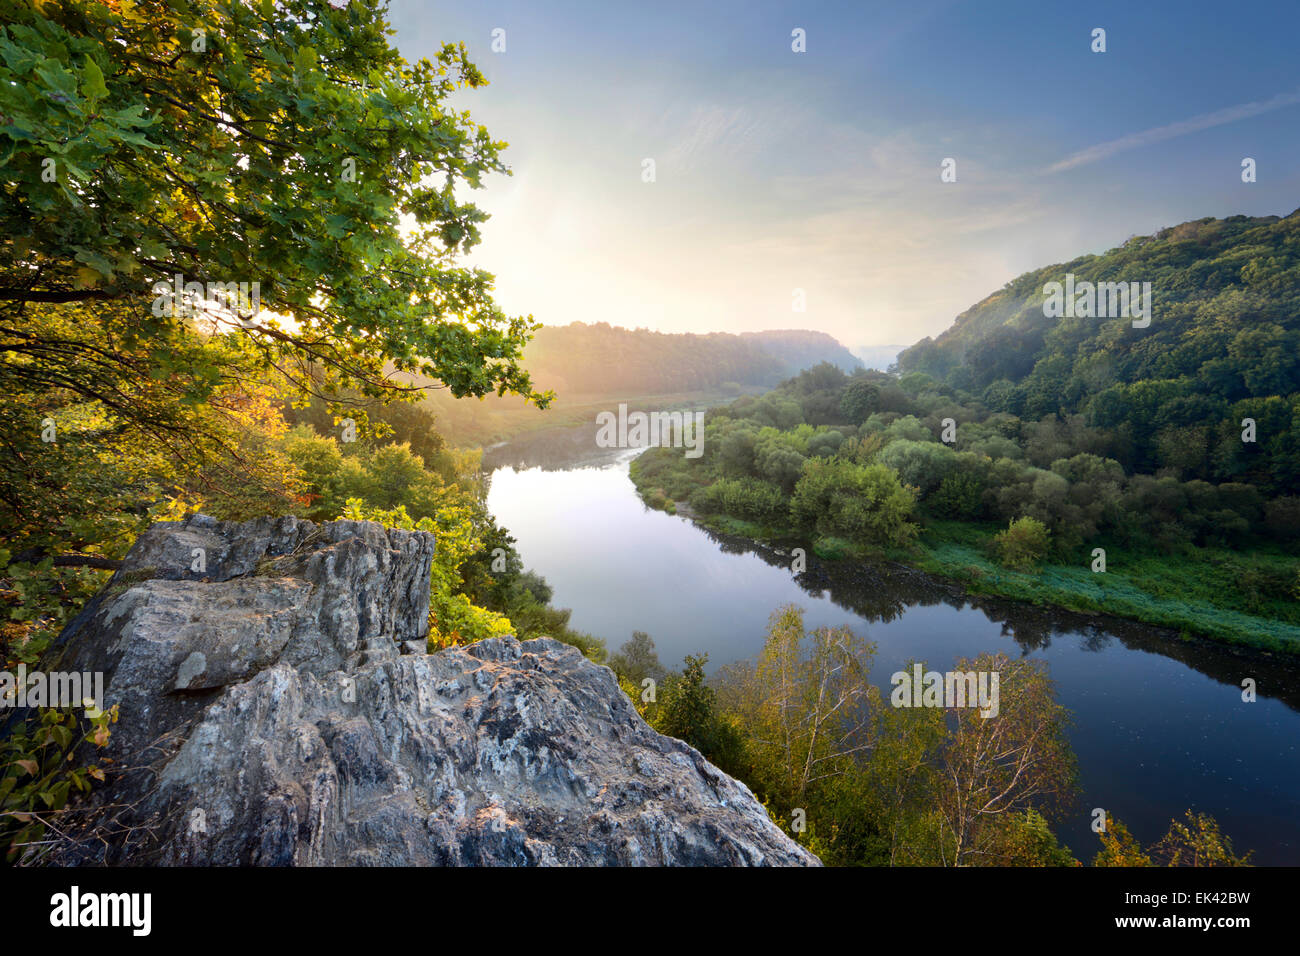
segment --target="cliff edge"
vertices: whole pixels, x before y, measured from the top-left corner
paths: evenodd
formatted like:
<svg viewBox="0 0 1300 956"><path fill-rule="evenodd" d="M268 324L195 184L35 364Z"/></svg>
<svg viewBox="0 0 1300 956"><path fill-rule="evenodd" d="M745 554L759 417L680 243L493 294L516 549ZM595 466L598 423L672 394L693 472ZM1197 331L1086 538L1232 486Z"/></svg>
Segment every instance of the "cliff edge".
<svg viewBox="0 0 1300 956"><path fill-rule="evenodd" d="M138 539L120 570L60 636L52 669L104 672L106 705L121 708L107 752L118 769L78 815L77 830L50 862L61 864L224 865L817 865L818 861L783 834L746 787L717 769L690 746L651 730L619 688L612 672L558 641L500 638L426 654L432 534L389 530L370 522L337 521L319 525L290 517L227 524L201 515L156 525Z"/></svg>

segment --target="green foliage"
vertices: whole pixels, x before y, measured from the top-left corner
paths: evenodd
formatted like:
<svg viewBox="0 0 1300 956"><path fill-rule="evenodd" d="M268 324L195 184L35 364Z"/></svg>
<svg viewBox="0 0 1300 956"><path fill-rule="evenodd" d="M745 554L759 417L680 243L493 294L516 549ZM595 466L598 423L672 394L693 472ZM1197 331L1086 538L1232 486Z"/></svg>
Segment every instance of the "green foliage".
<svg viewBox="0 0 1300 956"><path fill-rule="evenodd" d="M693 508L703 514L719 512L762 523L779 523L788 517L787 499L779 487L758 479L746 478L737 480L723 478L695 492L690 499Z"/></svg>
<svg viewBox="0 0 1300 956"><path fill-rule="evenodd" d="M928 509L938 516L966 520L979 520L983 514L983 493L985 489L985 483L977 474L958 473L945 476L934 494L927 501Z"/></svg>
<svg viewBox="0 0 1300 956"><path fill-rule="evenodd" d="M704 678L706 656L686 658L685 672L663 677L658 704L643 701L638 680L661 671L650 638L638 632L612 660L624 691L656 729L689 742L717 765L748 783L780 827L831 865L954 865L1054 867L1082 865L1051 831L1048 817L1070 809L1076 795L1077 767L1064 732L1070 715L1056 700L1055 688L1041 662L992 654L954 662L955 670L999 673L1001 710L992 720L969 708L886 707L868 678L874 646L843 628L804 629L802 610L791 606L774 610L762 652L756 659L725 666L711 682ZM1211 816L1189 814L1149 851L1144 851L1118 820L1110 820L1093 863L1100 866L1249 865L1249 855L1238 856ZM806 820L806 829L794 828L795 810Z"/></svg>
<svg viewBox="0 0 1300 956"><path fill-rule="evenodd" d="M116 705L108 711L88 712L83 720L73 709L39 708L26 722L10 728L0 743L0 848L4 849L6 863L38 861L46 848L45 838L49 832L61 829L53 823L63 814L75 793L89 793L92 779L105 781L105 771L98 760L86 760L79 752L84 743L103 749L112 734L108 726L117 721L118 710Z"/></svg>
<svg viewBox="0 0 1300 956"><path fill-rule="evenodd" d="M651 725L661 733L681 739L695 748L725 772L734 773L744 762L744 744L736 723L722 717L718 711L715 691L705 683L704 669L708 654L698 656L686 655L683 672L666 681L659 695L658 705L651 713Z"/></svg>
<svg viewBox="0 0 1300 956"><path fill-rule="evenodd" d="M1105 253L1024 274L966 312L936 340L926 339L899 355L903 371L928 373L943 387L963 390L992 410L1034 419L1085 416L1094 434L1128 472L1153 473L1167 468L1180 477L1216 482L1243 481L1276 493L1296 491L1300 445L1300 251L1300 214L1281 217L1202 219L1135 239ZM1078 284L1140 280L1152 283L1155 316L1148 328L1134 329L1129 318L1050 318L1043 315L1044 284L1062 279L1071 272ZM1245 445L1240 436L1242 418L1254 418L1259 426L1259 442Z"/></svg>
<svg viewBox="0 0 1300 956"><path fill-rule="evenodd" d="M756 660L730 664L720 675L721 698L746 732L754 768L751 779L784 815L816 798L819 785L851 770L854 756L866 749L871 706L878 694L868 679L875 646L846 628L805 629L802 609L786 605L773 611L763 649Z"/></svg>
<svg viewBox="0 0 1300 956"><path fill-rule="evenodd" d="M1234 851L1231 840L1224 834L1216 820L1207 813L1195 814L1189 808L1183 820L1173 820L1166 835L1145 851L1119 819L1108 819L1106 830L1099 834L1101 846L1093 861L1094 866L1241 867L1250 865L1251 852L1241 856Z"/></svg>
<svg viewBox="0 0 1300 956"><path fill-rule="evenodd" d="M879 796L873 785L865 776L867 771L855 765L840 775L825 781L820 788L803 843L828 866L886 866L891 864L889 835L883 831L879 813ZM800 833L791 835L801 839Z"/></svg>
<svg viewBox="0 0 1300 956"><path fill-rule="evenodd" d="M998 861L998 865L1041 867L1071 867L1080 865L1068 848L1060 845L1047 820L1035 809L1031 807L1023 813L1014 813L1007 817L989 852Z"/></svg>
<svg viewBox="0 0 1300 956"><path fill-rule="evenodd" d="M692 687L693 718L654 726L686 731L719 713L740 734L744 761L734 770L764 802L772 818L831 865L1078 865L1068 850L1059 846L1045 818L1070 806L1078 773L1064 731L1067 716L1042 665L992 654L954 664L957 671L998 672L1002 679L1001 709L997 719L987 719L971 709L885 707L869 676L875 646L844 628L804 629L802 610L791 605L774 610L760 655L726 666L716 675L717 701ZM791 826L797 811L807 820L805 831Z"/></svg>
<svg viewBox="0 0 1300 956"><path fill-rule="evenodd" d="M432 412L426 406L408 401L397 401L386 404L350 391L339 397L355 411L347 411L347 416L365 424L370 434L362 436L359 444L366 448L379 444L407 444L413 454L421 459L429 470L443 476L449 483L458 477L457 451L449 447ZM284 408L284 416L291 425L307 425L318 435L335 437L341 434L338 417L330 411L329 403L318 396L312 396L307 404L300 407L289 405Z"/></svg>
<svg viewBox="0 0 1300 956"><path fill-rule="evenodd" d="M940 841L939 830L929 812L941 784L935 759L947 735L944 712L936 708L905 708L881 707L873 714L872 749L862 768L863 778L857 783L862 792L863 812L877 827L883 838L886 865L937 865L940 861L934 846ZM910 671L914 662L907 661L903 670Z"/></svg>
<svg viewBox="0 0 1300 956"><path fill-rule="evenodd" d="M290 325L266 317L246 323L218 309L205 316L220 333L241 341L262 364L292 373L306 391L318 375L329 389L355 386L371 397L398 389L388 378L389 369L435 377L458 396L514 392L546 404L517 362L533 322L505 316L491 299L492 276L449 264L477 243L484 213L457 194L505 171L498 141L447 102L457 91L486 83L461 46L445 44L434 59L407 63L389 42L384 7L362 4L339 8L323 0L292 0L271 7L200 0L143 0L115 5L79 2L8 4L0 37L0 144L9 184L0 207L0 299L22 307L58 302L117 303L133 308L137 333L150 340L171 333L180 321L169 308L158 310L157 281L259 282L261 307L294 320ZM67 344L46 340L56 352Z"/></svg>
<svg viewBox="0 0 1300 956"><path fill-rule="evenodd" d="M824 535L841 535L867 547L884 547L905 544L918 530L912 520L915 503L915 491L902 485L894 471L882 465L858 465L842 460L813 459L807 461L790 501L790 514L797 525Z"/></svg>
<svg viewBox="0 0 1300 956"><path fill-rule="evenodd" d="M0 342L0 431L5 435L6 453L0 457L0 607L10 622L21 622L27 630L0 635L8 647L22 646L29 657L95 592L135 538L149 523L200 508L219 518L243 518L269 511L297 513L302 489L295 468L275 444L283 426L276 409L282 390L219 341L182 336L150 342L133 336L120 307L104 305L97 325L82 306L52 306L29 313L21 324L7 321L0 307L0 337L14 334L13 349ZM231 381L200 389L207 397L200 400L192 384L205 362L218 360L226 365ZM154 376L152 355L166 351L174 373Z"/></svg>
<svg viewBox="0 0 1300 956"><path fill-rule="evenodd" d="M1233 849L1231 840L1223 834L1219 825L1210 814L1194 814L1190 809L1186 812L1184 821L1172 820L1169 831L1151 850L1151 858L1158 863L1168 866L1211 867L1238 867L1251 865L1249 859L1252 854L1238 855Z"/></svg>
<svg viewBox="0 0 1300 956"><path fill-rule="evenodd" d="M890 442L876 457L877 462L896 471L904 484L916 487L922 497L936 490L944 479L953 474L958 466L955 452L948 446L931 441L916 441L908 439L900 439Z"/></svg>
<svg viewBox="0 0 1300 956"><path fill-rule="evenodd" d="M1099 833L1101 848L1094 857L1091 865L1101 867L1144 867L1152 865L1150 855L1145 851L1123 823L1117 819L1107 819L1106 829Z"/></svg>
<svg viewBox="0 0 1300 956"><path fill-rule="evenodd" d="M844 391L838 406L848 422L857 425L862 423L877 407L880 400L880 390L878 386L864 379L859 379L852 382Z"/></svg>
<svg viewBox="0 0 1300 956"><path fill-rule="evenodd" d="M1025 517L1010 522L1007 529L999 533L994 540L994 547L1000 560L1004 566L1018 570L1028 570L1034 567L1044 559L1050 550L1050 532L1042 522L1030 517Z"/></svg>
<svg viewBox="0 0 1300 956"><path fill-rule="evenodd" d="M621 679L626 679L639 688L643 680L663 681L667 674L658 657L653 640L646 632L634 631L630 640L624 643L620 649L609 657L608 664Z"/></svg>

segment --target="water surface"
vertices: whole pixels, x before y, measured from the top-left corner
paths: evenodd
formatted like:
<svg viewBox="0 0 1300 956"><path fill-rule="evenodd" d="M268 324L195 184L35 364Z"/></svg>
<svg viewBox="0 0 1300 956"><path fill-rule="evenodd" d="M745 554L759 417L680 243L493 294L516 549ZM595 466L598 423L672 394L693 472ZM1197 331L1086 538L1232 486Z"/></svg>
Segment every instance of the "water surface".
<svg viewBox="0 0 1300 956"><path fill-rule="evenodd" d="M1054 825L1059 837L1081 858L1089 861L1099 845L1088 826L1095 806L1124 821L1144 845L1157 839L1188 809L1214 814L1239 851L1254 849L1257 864L1300 865L1300 670L1295 661L1180 639L1166 630L972 596L908 570L809 559L807 571L794 574L789 554L711 532L641 504L627 472L636 451L599 452L585 430L551 433L495 449L484 459L493 470L488 507L516 538L523 561L553 585L555 605L572 609L572 626L602 637L614 651L637 630L649 632L665 666L680 667L684 655L708 652L710 668L758 653L771 611L788 602L804 607L806 626L847 625L878 643L872 679L882 686L910 659L924 659L932 669L949 670L955 659L993 651L1047 662L1061 702L1074 713L1071 741L1080 765L1082 797L1072 817ZM1242 703L1241 680L1255 678L1259 700Z"/></svg>

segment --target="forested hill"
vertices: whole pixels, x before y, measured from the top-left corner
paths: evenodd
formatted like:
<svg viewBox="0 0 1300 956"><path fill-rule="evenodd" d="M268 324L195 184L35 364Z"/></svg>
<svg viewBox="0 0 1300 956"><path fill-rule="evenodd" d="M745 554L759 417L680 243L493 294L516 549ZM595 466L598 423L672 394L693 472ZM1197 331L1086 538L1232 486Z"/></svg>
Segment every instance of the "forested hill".
<svg viewBox="0 0 1300 956"><path fill-rule="evenodd" d="M861 363L830 335L811 331L784 331L757 333L668 334L641 329L631 330L602 323L565 325L540 328L525 350L525 364L536 382L559 393L640 394L682 392L715 388L728 382L752 386L773 386L801 370L827 360L850 371Z"/></svg>
<svg viewBox="0 0 1300 956"><path fill-rule="evenodd" d="M803 330L774 330L770 331L741 333L741 338L758 344L761 348L785 362L787 368L786 377L792 376L805 369L811 368L823 362L829 362L848 374L863 366L863 362L831 336L823 332Z"/></svg>
<svg viewBox="0 0 1300 956"><path fill-rule="evenodd" d="M1285 217L1200 219L1129 240L1117 248L1024 274L962 314L937 340L925 339L900 354L902 372L924 372L983 401L990 409L1036 419L1048 414L1085 413L1094 425L1147 422L1162 428L1196 427L1237 415L1237 410L1256 418L1284 410L1273 401L1300 392L1300 212ZM1072 272L1075 282L1150 282L1152 307L1149 326L1136 329L1129 318L1051 317L1044 315L1045 283L1062 282Z"/></svg>

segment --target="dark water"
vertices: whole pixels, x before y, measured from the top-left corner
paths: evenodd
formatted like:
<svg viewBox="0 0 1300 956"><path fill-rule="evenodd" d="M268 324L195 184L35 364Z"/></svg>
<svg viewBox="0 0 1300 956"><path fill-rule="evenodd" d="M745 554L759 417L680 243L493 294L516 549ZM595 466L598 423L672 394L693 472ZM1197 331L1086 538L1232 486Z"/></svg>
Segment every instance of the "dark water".
<svg viewBox="0 0 1300 956"><path fill-rule="evenodd" d="M488 504L500 523L514 535L525 563L554 586L556 606L573 608L572 626L604 638L612 651L639 629L651 634L664 665L678 667L686 653L708 652L710 668L757 653L772 609L790 602L805 608L807 627L846 624L878 643L873 678L881 686L911 658L946 671L956 658L997 651L1046 660L1060 701L1074 713L1071 741L1080 765L1082 797L1071 818L1056 823L1057 833L1079 858L1090 860L1099 843L1088 827L1095 806L1124 821L1143 844L1157 840L1186 809L1214 814L1239 851L1251 849L1261 865L1300 865L1300 669L1294 661L1188 642L1160 629L974 597L909 571L810 561L807 572L792 574L789 555L710 533L685 519L645 508L626 473L635 451L600 453L586 431L555 433L490 451L485 460L494 470ZM1255 678L1259 700L1242 703L1241 680Z"/></svg>

